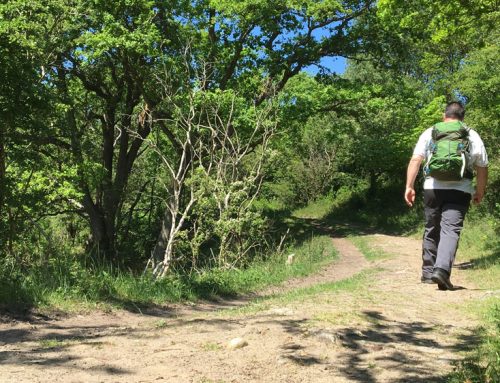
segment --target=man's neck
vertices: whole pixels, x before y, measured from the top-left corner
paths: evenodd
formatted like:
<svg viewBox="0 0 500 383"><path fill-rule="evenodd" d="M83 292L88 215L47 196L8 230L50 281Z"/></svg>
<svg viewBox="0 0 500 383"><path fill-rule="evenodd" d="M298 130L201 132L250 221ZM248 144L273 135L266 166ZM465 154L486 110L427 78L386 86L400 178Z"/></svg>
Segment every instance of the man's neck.
<svg viewBox="0 0 500 383"><path fill-rule="evenodd" d="M443 122L458 122L462 121L460 119L452 118L445 117L444 119L443 117Z"/></svg>

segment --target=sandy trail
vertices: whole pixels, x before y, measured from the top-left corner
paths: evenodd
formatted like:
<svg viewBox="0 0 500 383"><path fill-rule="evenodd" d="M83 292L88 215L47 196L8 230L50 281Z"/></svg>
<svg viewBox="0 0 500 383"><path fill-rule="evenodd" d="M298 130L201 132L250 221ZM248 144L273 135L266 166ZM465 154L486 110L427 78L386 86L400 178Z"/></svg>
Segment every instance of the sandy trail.
<svg viewBox="0 0 500 383"><path fill-rule="evenodd" d="M120 311L112 313L94 313L55 320L11 321L0 324L0 382L189 382L202 383L245 382L439 382L452 368L452 363L461 358L461 352L474 344L476 340L473 330L477 324L459 309L468 300L481 298L484 293L465 283L466 270L454 270L452 282L465 288L455 291L440 292L436 286L419 284L420 243L415 239L383 235L368 235L369 242L393 256L369 263L347 238L332 238L341 258L314 276L289 282L251 297L220 302L183 306L177 305L142 314ZM359 281L341 288L325 288L291 297L289 292L353 277ZM228 341L237 337L243 338L249 345L235 350L227 348Z"/></svg>

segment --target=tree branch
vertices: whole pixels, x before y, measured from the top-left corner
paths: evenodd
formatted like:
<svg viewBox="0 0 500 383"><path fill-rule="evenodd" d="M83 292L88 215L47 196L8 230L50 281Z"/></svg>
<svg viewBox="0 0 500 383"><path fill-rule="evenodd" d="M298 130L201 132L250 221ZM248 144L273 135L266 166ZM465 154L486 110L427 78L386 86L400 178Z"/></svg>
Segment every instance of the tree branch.
<svg viewBox="0 0 500 383"><path fill-rule="evenodd" d="M248 26L240 36L236 43L234 52L232 58L226 68L223 76L220 83L220 89L226 89L227 83L233 75L237 65L242 53L245 41L250 33L254 29L255 25L253 23Z"/></svg>

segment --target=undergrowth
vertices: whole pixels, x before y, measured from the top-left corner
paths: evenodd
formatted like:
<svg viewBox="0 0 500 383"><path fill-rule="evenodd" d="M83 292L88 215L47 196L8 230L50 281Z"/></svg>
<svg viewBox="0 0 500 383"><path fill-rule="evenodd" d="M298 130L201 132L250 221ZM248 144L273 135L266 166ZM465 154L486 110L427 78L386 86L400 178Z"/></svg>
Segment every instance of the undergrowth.
<svg viewBox="0 0 500 383"><path fill-rule="evenodd" d="M101 265L90 269L85 267L74 257L59 257L50 264L26 272L16 269L15 265L4 262L0 265L0 303L8 307L36 307L61 309L65 311L82 310L97 307L117 307L138 311L142 305L161 304L168 302L190 301L235 295L257 290L265 286L277 284L289 278L311 274L335 258L336 254L329 236L313 237L301 244L260 260L256 260L244 269L219 269L201 270L197 273L172 275L161 280L154 280L150 275L138 276L129 271L107 268ZM286 264L287 257L294 253L292 264Z"/></svg>

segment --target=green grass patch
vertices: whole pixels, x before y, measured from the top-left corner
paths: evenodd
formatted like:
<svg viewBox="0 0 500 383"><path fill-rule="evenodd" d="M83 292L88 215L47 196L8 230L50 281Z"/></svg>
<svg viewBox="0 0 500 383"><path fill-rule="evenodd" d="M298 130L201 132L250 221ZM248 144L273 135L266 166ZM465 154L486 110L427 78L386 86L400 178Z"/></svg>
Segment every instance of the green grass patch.
<svg viewBox="0 0 500 383"><path fill-rule="evenodd" d="M331 196L327 196L320 198L306 206L300 208L294 211L292 215L297 218L320 219L324 218L338 205L338 201Z"/></svg>
<svg viewBox="0 0 500 383"><path fill-rule="evenodd" d="M201 347L203 351L219 351L223 349L223 346L217 343L211 342L207 342L203 344L202 343Z"/></svg>
<svg viewBox="0 0 500 383"><path fill-rule="evenodd" d="M167 327L168 325L167 321L163 319L162 319L155 321L153 324L154 328L158 329L162 329Z"/></svg>
<svg viewBox="0 0 500 383"><path fill-rule="evenodd" d="M391 255L376 247L370 244L370 239L366 236L350 236L349 239L358 249L365 257L366 259L371 261L381 259L389 258Z"/></svg>
<svg viewBox="0 0 500 383"><path fill-rule="evenodd" d="M68 347L69 346L71 342L67 340L60 340L53 338L49 338L51 339L44 339L39 341L40 348L45 349L52 349Z"/></svg>
<svg viewBox="0 0 500 383"><path fill-rule="evenodd" d="M485 217L480 218L473 215L471 218L466 220L462 233L456 263L467 262L472 262L472 268L467 270L469 280L479 287L485 289L496 290L500 289L500 238L498 224L493 218Z"/></svg>
<svg viewBox="0 0 500 383"><path fill-rule="evenodd" d="M268 310L275 306L284 306L296 303L300 303L311 300L315 297L326 293L331 294L341 292L357 292L365 288L366 284L370 282L374 275L380 271L379 269L368 269L357 274L352 277L337 281L318 284L307 287L295 289L285 292L256 299L251 302L246 306L233 309L226 309L221 311L221 315L244 315L253 314Z"/></svg>
<svg viewBox="0 0 500 383"><path fill-rule="evenodd" d="M226 381L220 379L214 380L206 377L202 377L199 381L199 383L226 383Z"/></svg>
<svg viewBox="0 0 500 383"><path fill-rule="evenodd" d="M337 281L318 284L303 288L293 290L285 293L278 297L278 302L286 304L292 302L303 302L313 296L325 293L331 293L341 291L355 292L364 287L369 282L371 277L380 270L376 269L370 269L361 272L352 277Z"/></svg>
<svg viewBox="0 0 500 383"><path fill-rule="evenodd" d="M255 261L243 269L211 269L189 275L175 275L156 281L149 276L136 276L129 272L102 268L92 270L85 268L73 258L58 258L45 269L35 269L28 273L24 273L0 264L0 303L8 306L21 305L41 308L43 310L83 311L96 309L109 310L116 308L125 308L139 313L144 306L169 302L191 301L232 296L251 292L270 285L278 284L290 278L309 275L335 259L336 253L331 240L328 236L319 236L311 238L300 245L290 248L286 251ZM286 265L286 259L291 253L295 254L292 265Z"/></svg>

